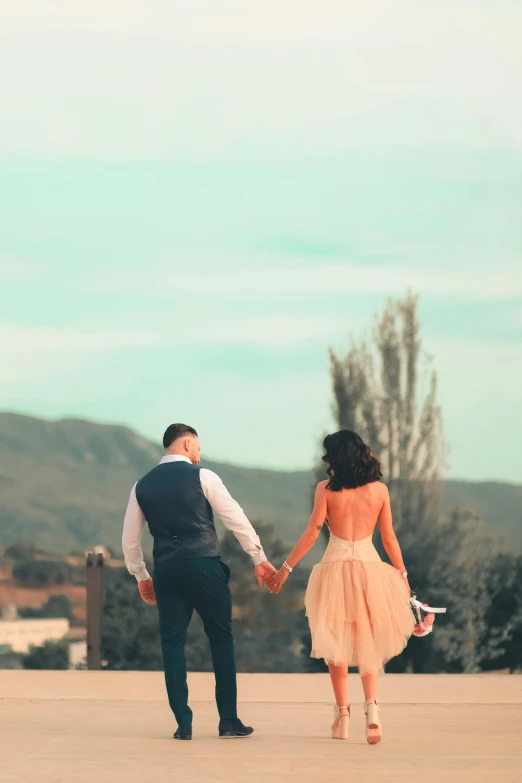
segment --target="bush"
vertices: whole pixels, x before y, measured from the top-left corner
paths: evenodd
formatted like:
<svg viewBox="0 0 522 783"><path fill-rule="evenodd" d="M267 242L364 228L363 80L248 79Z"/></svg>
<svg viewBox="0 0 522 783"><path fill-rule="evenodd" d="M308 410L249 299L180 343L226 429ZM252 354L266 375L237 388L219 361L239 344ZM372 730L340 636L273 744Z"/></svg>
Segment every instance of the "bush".
<svg viewBox="0 0 522 783"><path fill-rule="evenodd" d="M19 563L13 568L13 576L17 583L24 586L37 587L45 587L68 584L81 585L85 585L85 568L82 566L70 566L66 561L50 560L32 560Z"/></svg>
<svg viewBox="0 0 522 783"><path fill-rule="evenodd" d="M136 579L128 573L126 569L107 569L105 573L105 598L103 610L102 633L103 658L107 661L107 668L113 670L162 670L162 657L157 614L156 609L144 603L139 596Z"/></svg>
<svg viewBox="0 0 522 783"><path fill-rule="evenodd" d="M9 650L2 652L0 650L0 670L8 670L23 669L23 662L22 664L23 656L19 653Z"/></svg>
<svg viewBox="0 0 522 783"><path fill-rule="evenodd" d="M69 580L70 584L75 585L85 585L86 581L86 570L85 566L69 566L68 569L69 576Z"/></svg>
<svg viewBox="0 0 522 783"><path fill-rule="evenodd" d="M39 608L34 608L28 607L20 609L19 614L21 618L29 619L46 618L65 618L71 621L72 615L72 605L67 596L59 594L51 596L46 603Z"/></svg>
<svg viewBox="0 0 522 783"><path fill-rule="evenodd" d="M70 579L70 567L66 562L49 560L33 560L20 563L15 566L13 570L13 576L17 583L26 586L42 587L69 583Z"/></svg>
<svg viewBox="0 0 522 783"><path fill-rule="evenodd" d="M54 642L50 641L39 647L31 647L30 651L27 655L23 657L23 667L26 669L41 670L67 670L69 666L68 644L64 641Z"/></svg>
<svg viewBox="0 0 522 783"><path fill-rule="evenodd" d="M31 561L38 552L37 548L31 542L16 542L5 550L4 555L5 559L11 560L17 562Z"/></svg>

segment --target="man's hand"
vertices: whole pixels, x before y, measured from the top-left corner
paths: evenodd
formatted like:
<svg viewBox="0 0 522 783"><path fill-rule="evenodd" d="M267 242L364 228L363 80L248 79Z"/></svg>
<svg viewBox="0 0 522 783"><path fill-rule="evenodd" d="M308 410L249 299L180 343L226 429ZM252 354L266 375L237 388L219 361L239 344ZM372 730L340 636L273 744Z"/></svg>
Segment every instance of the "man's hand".
<svg viewBox="0 0 522 783"><path fill-rule="evenodd" d="M255 566L255 574L259 587L263 587L266 583L267 579L275 572L275 568L269 561L265 561L260 564Z"/></svg>
<svg viewBox="0 0 522 783"><path fill-rule="evenodd" d="M139 592L141 597L144 602L150 605L155 605L157 603L153 584L153 580L150 578L143 581L138 582L138 586Z"/></svg>

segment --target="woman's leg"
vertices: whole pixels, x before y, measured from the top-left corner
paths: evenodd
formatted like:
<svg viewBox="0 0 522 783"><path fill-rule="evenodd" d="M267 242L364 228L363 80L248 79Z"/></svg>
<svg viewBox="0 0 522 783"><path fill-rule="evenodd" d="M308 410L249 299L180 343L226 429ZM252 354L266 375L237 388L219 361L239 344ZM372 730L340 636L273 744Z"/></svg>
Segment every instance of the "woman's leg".
<svg viewBox="0 0 522 783"><path fill-rule="evenodd" d="M366 703L365 711L366 713L366 730L367 742L372 745L377 744L381 741L382 733L379 708L377 704L377 696L378 674L372 673L361 677Z"/></svg>
<svg viewBox="0 0 522 783"><path fill-rule="evenodd" d="M339 707L343 707L347 706L347 685L348 667L345 665L336 666L330 663L328 666L334 692L336 703Z"/></svg>
<svg viewBox="0 0 522 783"><path fill-rule="evenodd" d="M377 701L378 673L371 673L373 674L368 674L361 677L365 698L366 702L371 701Z"/></svg>

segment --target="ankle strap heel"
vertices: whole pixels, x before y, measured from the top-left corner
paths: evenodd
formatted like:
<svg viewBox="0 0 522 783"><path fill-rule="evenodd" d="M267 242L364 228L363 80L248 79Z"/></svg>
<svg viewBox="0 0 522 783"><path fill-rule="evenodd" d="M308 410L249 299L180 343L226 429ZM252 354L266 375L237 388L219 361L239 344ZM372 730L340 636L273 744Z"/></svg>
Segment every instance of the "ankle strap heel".
<svg viewBox="0 0 522 783"><path fill-rule="evenodd" d="M376 744L380 742L382 737L382 733L380 717L380 711L379 706L376 700L372 700L371 702L367 702L365 707L366 719L366 732L367 742L370 744Z"/></svg>
<svg viewBox="0 0 522 783"><path fill-rule="evenodd" d="M350 706L342 706L334 705L334 721L332 725L332 738L336 739L347 740L349 732ZM345 710L348 714L342 714Z"/></svg>

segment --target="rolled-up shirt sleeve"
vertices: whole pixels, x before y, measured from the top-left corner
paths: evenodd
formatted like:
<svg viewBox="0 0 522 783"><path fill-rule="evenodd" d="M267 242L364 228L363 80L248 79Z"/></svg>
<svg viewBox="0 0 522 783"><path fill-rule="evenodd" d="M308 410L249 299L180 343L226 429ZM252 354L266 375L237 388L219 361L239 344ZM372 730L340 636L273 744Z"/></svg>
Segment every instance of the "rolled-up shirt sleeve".
<svg viewBox="0 0 522 783"><path fill-rule="evenodd" d="M251 556L254 564L258 565L267 560L258 535L240 505L234 500L217 474L207 469L200 469L200 475L201 485L204 493L213 511L219 516L226 528L232 532L245 552Z"/></svg>
<svg viewBox="0 0 522 783"><path fill-rule="evenodd" d="M144 581L151 578L146 568L141 543L146 522L145 518L136 498L136 485L134 485L131 491L129 500L124 520L122 540L122 548L127 569L139 581Z"/></svg>

